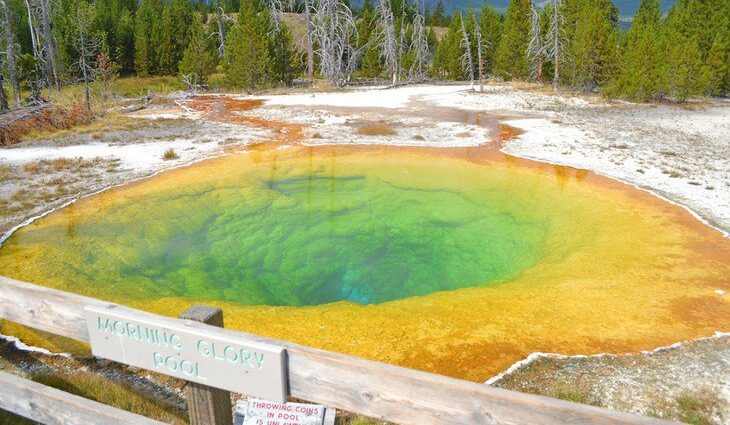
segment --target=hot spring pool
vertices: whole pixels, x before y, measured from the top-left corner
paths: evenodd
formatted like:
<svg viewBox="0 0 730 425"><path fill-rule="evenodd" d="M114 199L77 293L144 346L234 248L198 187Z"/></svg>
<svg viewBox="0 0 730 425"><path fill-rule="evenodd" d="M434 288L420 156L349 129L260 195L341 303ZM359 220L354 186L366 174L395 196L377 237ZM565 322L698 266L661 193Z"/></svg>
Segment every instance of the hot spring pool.
<svg viewBox="0 0 730 425"><path fill-rule="evenodd" d="M483 148L466 149L298 147L250 153L207 161L83 199L17 231L0 249L0 274L175 316L195 300L223 306L229 327L373 359L481 381L533 352L586 353L643 349L712 333L730 325L730 304L713 290L730 290L730 244L719 233L698 222L685 211L630 187L577 170L510 159Z"/></svg>

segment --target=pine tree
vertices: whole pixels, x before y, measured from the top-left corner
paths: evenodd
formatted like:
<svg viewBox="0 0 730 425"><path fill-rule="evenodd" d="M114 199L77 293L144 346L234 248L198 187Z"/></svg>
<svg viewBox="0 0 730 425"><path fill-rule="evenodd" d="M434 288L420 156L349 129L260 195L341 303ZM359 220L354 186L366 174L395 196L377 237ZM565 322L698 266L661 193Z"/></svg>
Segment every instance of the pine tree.
<svg viewBox="0 0 730 425"><path fill-rule="evenodd" d="M726 95L730 90L730 41L728 41L730 35L726 34L717 34L713 43L708 53L704 69L706 76L705 78L708 84L709 94L718 95Z"/></svg>
<svg viewBox="0 0 730 425"><path fill-rule="evenodd" d="M578 11L574 32L570 38L569 46L567 50L568 61L572 66L570 71L572 87L586 91L591 91L606 84L612 77L617 65L618 56L618 29L612 20L613 14L613 6L610 0L585 0L583 7Z"/></svg>
<svg viewBox="0 0 730 425"><path fill-rule="evenodd" d="M487 74L493 74L495 65L496 52L502 33L502 24L500 16L494 7L485 4L482 6L479 23L482 35L484 39L484 72Z"/></svg>
<svg viewBox="0 0 730 425"><path fill-rule="evenodd" d="M224 68L227 80L232 86L240 87L250 91L267 84L268 69L270 61L268 46L265 36L265 28L257 17L257 7L254 0L242 0L239 15L238 22L230 31L227 42L226 51L224 56L225 64Z"/></svg>
<svg viewBox="0 0 730 425"><path fill-rule="evenodd" d="M504 24L504 28L496 54L495 63L496 74L507 80L518 79L526 79L529 75L529 70L527 52L527 48L529 40L530 22L531 0L511 0L507 10L507 14Z"/></svg>
<svg viewBox="0 0 730 425"><path fill-rule="evenodd" d="M462 19L461 14L458 10L453 17L447 33L437 46L434 54L433 65L433 72L436 77L457 80L462 80L466 77L461 59L464 52L461 45L462 39L461 25Z"/></svg>
<svg viewBox="0 0 730 425"><path fill-rule="evenodd" d="M631 26L622 44L622 57L618 74L611 86L604 92L609 95L617 95L626 97L633 100L644 101L659 97L662 80L662 72L659 37L659 27L661 16L659 5L659 0L641 0Z"/></svg>
<svg viewBox="0 0 730 425"><path fill-rule="evenodd" d="M442 0L439 1L431 16L431 20L430 25L435 27L439 27L444 26L449 23L446 14L444 5Z"/></svg>
<svg viewBox="0 0 730 425"><path fill-rule="evenodd" d="M130 10L124 9L121 13L115 30L116 32L116 50L115 55L123 73L129 73L134 72L134 47L135 43L134 30L134 20Z"/></svg>
<svg viewBox="0 0 730 425"><path fill-rule="evenodd" d="M282 21L278 29L272 28L268 33L272 35L269 38L269 56L271 60L270 67L270 77L273 82L286 85L291 84L297 71L295 64L295 59L296 49L291 34L287 25Z"/></svg>
<svg viewBox="0 0 730 425"><path fill-rule="evenodd" d="M204 28L201 17L199 13L194 13L189 33L189 43L183 54L183 57L179 65L179 72L182 76L186 76L192 84L196 85L205 83L209 75L213 72L215 64L215 59L214 54L208 47Z"/></svg>
<svg viewBox="0 0 730 425"><path fill-rule="evenodd" d="M155 40L156 40L156 31L159 27L159 5L156 0L143 0L137 12L135 23L134 39L135 61L135 71L140 76L147 76L156 72L157 64L156 56L157 52Z"/></svg>
<svg viewBox="0 0 730 425"><path fill-rule="evenodd" d="M173 75L177 73L179 63L182 58L183 53L188 44L189 34L189 29L192 19L192 12L189 1L184 0L173 0L172 3L164 7L161 22L159 52L159 72L163 74Z"/></svg>
<svg viewBox="0 0 730 425"><path fill-rule="evenodd" d="M375 13L373 5L370 0L366 0L363 9L361 16L358 22L358 38L357 45L358 49L364 49L363 55L360 61L360 68L358 74L364 78L379 78L383 73L383 67L380 56L380 50L376 39L377 33L375 30Z"/></svg>
<svg viewBox="0 0 730 425"><path fill-rule="evenodd" d="M718 94L723 93L723 81L727 75L728 39L730 33L727 29L729 24L730 2L723 0L702 1L698 0L681 0L671 8L667 18L662 26L663 77L662 88L670 97L682 101L691 96Z"/></svg>
<svg viewBox="0 0 730 425"><path fill-rule="evenodd" d="M158 63L157 72L160 74L165 74L169 75L175 67L173 49L174 51L173 28L171 9L171 5L164 5L159 28L157 32L159 35L159 43L157 46L157 57Z"/></svg>

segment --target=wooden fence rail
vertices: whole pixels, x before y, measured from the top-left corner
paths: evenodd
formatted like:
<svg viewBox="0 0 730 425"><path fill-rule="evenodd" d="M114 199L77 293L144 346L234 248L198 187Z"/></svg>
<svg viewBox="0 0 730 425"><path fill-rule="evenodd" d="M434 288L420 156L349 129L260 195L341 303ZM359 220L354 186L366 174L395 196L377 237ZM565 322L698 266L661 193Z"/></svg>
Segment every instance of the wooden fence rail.
<svg viewBox="0 0 730 425"><path fill-rule="evenodd" d="M94 424L117 425L129 424L144 425L163 425L163 423L135 414L84 398L6 373L0 371L0 408L44 424L62 425L73 424Z"/></svg>
<svg viewBox="0 0 730 425"><path fill-rule="evenodd" d="M211 337L236 337L286 347L288 359L287 370L290 396L397 423L418 425L429 424L543 424L547 425L568 424L666 424L670 422L565 401L495 388L485 385L366 360L190 321L184 321L128 308L123 306L27 283L0 276L0 317L23 325L85 342L89 341L84 306L109 307L132 314L141 319L153 320L161 325L184 322L188 328L203 330ZM0 398L0 408L8 408Z"/></svg>

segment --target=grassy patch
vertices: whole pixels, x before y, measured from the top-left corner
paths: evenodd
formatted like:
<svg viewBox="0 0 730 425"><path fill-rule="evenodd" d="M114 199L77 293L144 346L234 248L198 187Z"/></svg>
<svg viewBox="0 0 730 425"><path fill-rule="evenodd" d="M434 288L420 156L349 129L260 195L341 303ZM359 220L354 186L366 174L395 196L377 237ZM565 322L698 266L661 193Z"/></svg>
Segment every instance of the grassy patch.
<svg viewBox="0 0 730 425"><path fill-rule="evenodd" d="M357 414L339 411L335 421L335 425L388 425L391 423L380 420L370 418Z"/></svg>
<svg viewBox="0 0 730 425"><path fill-rule="evenodd" d="M566 384L566 385L555 388L548 392L548 396L559 399L582 404L600 406L600 403L591 396L587 390Z"/></svg>
<svg viewBox="0 0 730 425"><path fill-rule="evenodd" d="M723 402L718 395L719 389L714 389L706 387L691 391L686 391L670 399L659 400L650 408L649 412L650 416L656 417L669 420L674 420L693 425L718 425L724 423L724 419L721 415Z"/></svg>
<svg viewBox="0 0 730 425"><path fill-rule="evenodd" d="M171 148L165 151L162 157L163 160L174 160L179 158L179 155Z"/></svg>
<svg viewBox="0 0 730 425"><path fill-rule="evenodd" d="M38 423L3 410L0 410L0 425L34 425Z"/></svg>
<svg viewBox="0 0 730 425"><path fill-rule="evenodd" d="M63 391L108 405L169 423L185 423L186 417L184 413L175 407L145 395L138 393L126 384L111 381L96 375L84 373L65 373L53 375L43 374L33 375L31 379L39 383L56 388Z"/></svg>
<svg viewBox="0 0 730 425"><path fill-rule="evenodd" d="M397 133L394 127L388 124L384 123L375 123L371 124L367 124L357 129L357 133L361 135L374 136L389 136L396 135Z"/></svg>
<svg viewBox="0 0 730 425"><path fill-rule="evenodd" d="M172 92L184 89L185 85L179 78L172 76L159 76L155 77L147 77L143 78L137 77L130 77L120 78L114 81L110 88L113 93L122 97L142 97L146 95L148 90L161 95L166 95Z"/></svg>
<svg viewBox="0 0 730 425"><path fill-rule="evenodd" d="M713 418L720 409L721 402L715 393L707 390L702 390L695 393L683 393L675 398L676 410L676 417L683 422L694 425L710 425L714 424Z"/></svg>

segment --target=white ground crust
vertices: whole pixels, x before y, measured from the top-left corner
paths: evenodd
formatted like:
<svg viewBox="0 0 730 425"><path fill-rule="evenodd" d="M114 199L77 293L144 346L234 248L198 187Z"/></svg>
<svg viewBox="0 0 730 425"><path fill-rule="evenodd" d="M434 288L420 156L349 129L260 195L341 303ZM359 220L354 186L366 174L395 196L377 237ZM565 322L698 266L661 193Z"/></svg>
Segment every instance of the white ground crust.
<svg viewBox="0 0 730 425"><path fill-rule="evenodd" d="M260 130L225 124L219 124L205 129L204 137L198 132L189 131L187 136L183 130L163 138L156 137L155 131L150 131L148 138L113 142L101 141L84 142L58 145L51 142L43 143L26 143L13 148L0 149L0 163L21 164L44 159L51 160L59 158L79 158L90 159L98 157L120 159L120 167L126 171L146 173L190 162L194 160L215 155L221 151L221 147L230 144L246 144L266 137L266 133ZM182 116L167 112L163 114L152 114L138 115L142 119L178 119ZM163 160L163 154L169 149L173 149L180 158L170 161ZM200 119L196 116L184 116L189 119Z"/></svg>

